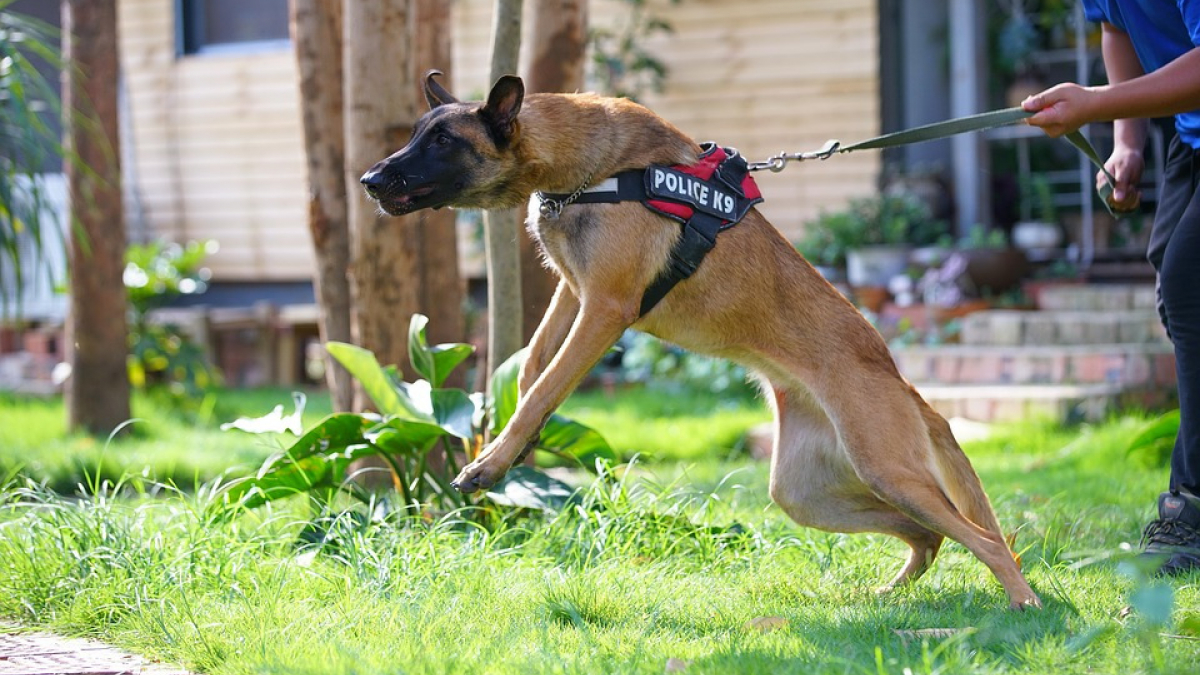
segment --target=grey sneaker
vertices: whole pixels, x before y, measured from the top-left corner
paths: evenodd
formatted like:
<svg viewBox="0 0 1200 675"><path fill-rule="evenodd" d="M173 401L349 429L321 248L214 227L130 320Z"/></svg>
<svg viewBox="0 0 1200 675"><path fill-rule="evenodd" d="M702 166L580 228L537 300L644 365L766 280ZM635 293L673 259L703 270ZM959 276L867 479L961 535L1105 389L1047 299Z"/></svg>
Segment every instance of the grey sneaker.
<svg viewBox="0 0 1200 675"><path fill-rule="evenodd" d="M1200 570L1200 498L1181 492L1163 492L1158 499L1159 518L1151 522L1145 529L1142 540L1144 550L1143 557L1152 557L1160 563L1157 574L1172 575Z"/></svg>

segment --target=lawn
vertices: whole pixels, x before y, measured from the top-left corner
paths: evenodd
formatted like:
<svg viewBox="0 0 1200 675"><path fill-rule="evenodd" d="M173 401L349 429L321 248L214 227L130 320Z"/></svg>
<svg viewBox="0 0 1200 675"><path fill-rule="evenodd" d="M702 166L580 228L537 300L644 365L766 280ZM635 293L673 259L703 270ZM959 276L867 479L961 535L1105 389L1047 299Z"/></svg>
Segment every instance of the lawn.
<svg viewBox="0 0 1200 675"><path fill-rule="evenodd" d="M129 648L209 673L658 673L686 662L685 673L1073 673L1200 672L1200 576L1163 584L1142 578L1124 559L1123 542L1136 542L1166 473L1125 450L1146 418L1132 415L1092 427L1013 426L967 446L1006 528L1015 532L1025 571L1047 606L1043 611L1008 612L1002 590L981 564L956 544L948 545L929 574L913 587L882 597L872 591L900 567L906 550L895 540L871 535L837 535L796 527L768 502L766 465L731 450L737 440L705 441L708 419L722 430L725 414L746 416L742 428L764 414L750 403L723 410L714 400L673 402L656 393L627 392L612 400L597 392L572 401L571 412L608 434L620 450L645 452L648 459L586 486L582 504L557 514L510 514L483 527L452 517L403 521L315 511L302 497L221 519L209 491L72 498L15 482L0 495L0 620L105 638ZM214 467L231 460L249 462L269 451L185 423L160 421L119 444L160 443L191 467L203 466L187 449L203 446ZM81 443L46 432L46 445ZM113 446L106 457L139 462ZM48 405L39 412L50 426L55 410ZM194 467L196 476L220 473Z"/></svg>

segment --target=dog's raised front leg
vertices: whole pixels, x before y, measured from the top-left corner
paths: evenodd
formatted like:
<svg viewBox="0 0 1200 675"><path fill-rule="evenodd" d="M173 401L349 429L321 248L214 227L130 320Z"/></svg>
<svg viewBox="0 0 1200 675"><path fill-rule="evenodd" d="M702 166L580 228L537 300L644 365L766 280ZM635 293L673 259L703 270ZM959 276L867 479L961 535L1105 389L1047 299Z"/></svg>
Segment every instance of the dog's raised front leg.
<svg viewBox="0 0 1200 675"><path fill-rule="evenodd" d="M462 470L451 485L465 493L489 488L501 479L529 443L535 439L546 419L563 401L637 317L637 306L626 307L609 299L591 300L585 298L562 347L524 397L519 400L517 408L507 427L477 459Z"/></svg>
<svg viewBox="0 0 1200 675"><path fill-rule="evenodd" d="M564 280L560 280L547 310L533 336L529 346L528 356L522 367L518 383L520 399L524 399L530 389L543 372L562 346L579 311L580 305L578 299Z"/></svg>

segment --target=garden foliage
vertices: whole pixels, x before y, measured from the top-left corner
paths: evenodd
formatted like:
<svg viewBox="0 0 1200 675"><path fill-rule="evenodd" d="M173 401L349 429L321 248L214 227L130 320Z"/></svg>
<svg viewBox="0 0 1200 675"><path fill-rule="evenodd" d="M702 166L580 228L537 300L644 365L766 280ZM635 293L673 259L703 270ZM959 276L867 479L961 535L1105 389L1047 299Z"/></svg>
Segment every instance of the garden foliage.
<svg viewBox="0 0 1200 675"><path fill-rule="evenodd" d="M445 512L478 505L481 499L507 506L540 509L558 508L569 498L574 490L533 467L516 467L482 499L458 493L449 484L464 462L472 461L482 451L485 433L499 434L515 411L518 397L517 380L524 352L514 355L495 371L487 395L443 386L448 375L472 354L473 346L456 343L429 345L426 336L427 317L417 313L410 322L408 355L420 378L406 383L395 366L381 366L370 351L345 343L330 343L327 350L354 376L374 404L377 413L334 413L315 425L288 448L268 459L254 477L229 484L225 494L228 502L251 508L282 498L305 492L325 502L341 492L370 503L372 496L346 473L360 459L379 456L390 466L402 509L416 514L428 511ZM536 448L593 469L597 462L617 459L609 444L597 431L557 414L547 420Z"/></svg>

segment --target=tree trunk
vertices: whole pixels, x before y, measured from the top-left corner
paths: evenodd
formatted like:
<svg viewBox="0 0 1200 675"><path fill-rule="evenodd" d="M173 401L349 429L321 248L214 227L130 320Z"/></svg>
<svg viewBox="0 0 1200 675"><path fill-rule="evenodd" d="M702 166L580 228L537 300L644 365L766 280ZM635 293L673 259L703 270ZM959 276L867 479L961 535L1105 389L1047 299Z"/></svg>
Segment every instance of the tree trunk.
<svg viewBox="0 0 1200 675"><path fill-rule="evenodd" d="M130 388L127 369L127 300L122 278L126 243L119 158L118 112L118 53L116 0L64 0L63 6L65 144L69 160L64 164L69 188L69 216L73 223L69 253L71 298L67 334L72 372L65 395L69 429L105 435L130 418Z"/></svg>
<svg viewBox="0 0 1200 675"><path fill-rule="evenodd" d="M466 341L463 307L465 286L459 271L455 212L449 209L420 211L415 228L419 236L422 266L422 293L420 304L429 319L428 336L432 343ZM415 19L413 29L415 87L413 95L423 101L419 90L425 73L433 69L441 70L445 76L442 81L451 91L451 35L450 4L444 0L415 0ZM460 387L464 381L461 371L447 384Z"/></svg>
<svg viewBox="0 0 1200 675"><path fill-rule="evenodd" d="M414 227L420 216L383 217L358 184L360 176L375 163L407 142L416 117L416 86L412 71L409 23L411 6L409 0L346 1L344 18L346 159L345 180L348 202L351 265L352 331L355 343L374 352L381 363L398 365L405 378L413 376L407 354L407 329L411 315L420 309L420 238ZM356 407L360 409L367 404L361 392L356 393Z"/></svg>
<svg viewBox="0 0 1200 675"><path fill-rule="evenodd" d="M577 92L583 87L587 40L587 0L532 0L532 13L530 26L532 57L525 81L527 92ZM541 255L532 237L522 236L521 240L521 254L523 313L522 321L524 342L528 343L546 311L557 284L556 276L541 264Z"/></svg>
<svg viewBox="0 0 1200 675"><path fill-rule="evenodd" d="M489 329L488 342L488 373L492 372L510 356L521 348L523 323L520 263L520 239L524 237L516 209L489 211L485 213L486 254L488 278ZM490 80L492 84L503 75L516 73L519 56L522 0L495 0L492 33Z"/></svg>
<svg viewBox="0 0 1200 675"><path fill-rule="evenodd" d="M290 0L291 33L297 57L309 194L308 222L317 264L314 282L320 314L321 341L351 341L349 262L350 258L345 170L345 141L342 81L342 0ZM349 411L353 404L353 389L350 374L326 352L326 379L335 411Z"/></svg>

